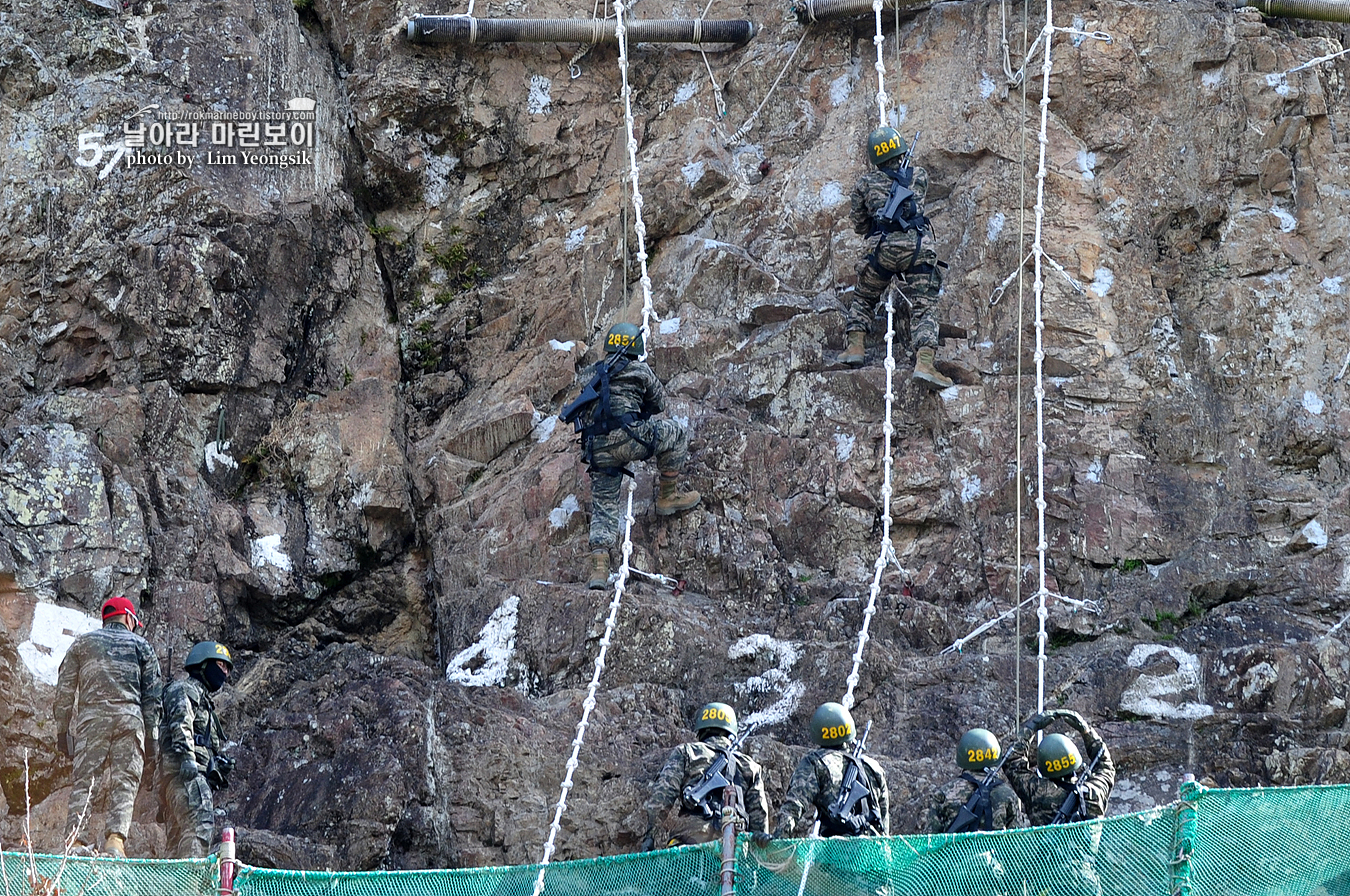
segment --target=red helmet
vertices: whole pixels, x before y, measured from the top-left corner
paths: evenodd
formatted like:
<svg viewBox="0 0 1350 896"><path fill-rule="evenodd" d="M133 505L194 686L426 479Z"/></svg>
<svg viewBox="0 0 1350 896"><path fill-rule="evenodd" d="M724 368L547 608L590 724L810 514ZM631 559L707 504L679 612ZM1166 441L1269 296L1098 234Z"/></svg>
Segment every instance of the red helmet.
<svg viewBox="0 0 1350 896"><path fill-rule="evenodd" d="M121 596L116 596L107 599L102 606L102 616L105 622L110 618L121 615L128 615L133 622L130 627L133 631L142 625L137 614L133 603L128 598Z"/></svg>

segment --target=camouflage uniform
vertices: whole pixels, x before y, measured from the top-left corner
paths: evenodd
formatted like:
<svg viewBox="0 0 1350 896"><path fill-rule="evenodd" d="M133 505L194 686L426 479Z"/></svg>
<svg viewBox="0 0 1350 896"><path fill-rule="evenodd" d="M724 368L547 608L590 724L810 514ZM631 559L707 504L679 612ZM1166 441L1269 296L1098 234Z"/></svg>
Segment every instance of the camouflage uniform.
<svg viewBox="0 0 1350 896"><path fill-rule="evenodd" d="M701 741L682 744L672 750L658 777L645 807L650 822L679 802L678 816L668 822L669 834L667 845L711 842L719 838L721 831L721 818L707 820L693 807L684 805L682 794L685 787L700 782L720 751L729 750L731 738L715 734ZM735 782L739 790L740 804L737 808L737 827L739 831L768 832L768 802L765 789L762 768L757 762L738 751L735 756L736 769Z"/></svg>
<svg viewBox="0 0 1350 896"><path fill-rule="evenodd" d="M926 246L920 246L920 230L882 232L877 226L875 218L886 205L891 195L893 182L882 169L871 169L861 177L852 191L850 217L855 232L867 237L868 254L859 267L855 290L846 314L845 331L871 332L871 323L877 303L894 276L900 276L902 288L910 303L911 335L913 348L938 347L939 323L935 315L943 278L936 253ZM925 169L915 166L911 186L918 215L923 213L923 203L928 187L928 176ZM899 159L884 164L883 168L898 169Z"/></svg>
<svg viewBox="0 0 1350 896"><path fill-rule="evenodd" d="M92 812L101 803L106 805L105 832L126 838L144 765L146 737L157 738L160 717L161 675L159 662L151 645L120 622L110 621L103 628L78 636L61 662L53 713L58 737L74 734L72 787L65 830L73 831L87 804ZM110 776L107 793L94 792L106 769Z"/></svg>
<svg viewBox="0 0 1350 896"><path fill-rule="evenodd" d="M1024 748L1018 748L1016 753L1008 758L1004 770L1010 784L1021 799L1031 826L1049 825L1069 793L1067 778L1063 782L1047 779L1039 776L1030 757L1035 751L1029 744ZM1094 771L1080 789L1083 809L1087 818L1097 818L1105 816L1110 793L1115 783L1116 772L1109 750L1095 730L1089 726L1083 733L1086 749L1084 762L1089 763L1101 750L1101 757Z"/></svg>
<svg viewBox="0 0 1350 896"><path fill-rule="evenodd" d="M798 764L790 780L783 804L779 812L774 837L801 836L805 831L798 828L807 820L807 813L813 806L822 823L821 836L830 836L836 833L828 829L825 814L826 809L838 796L850 761L844 750L837 748L817 748L806 754ZM863 755L862 762L880 819L880 826L867 829L865 835L889 835L889 794L883 770L871 757Z"/></svg>
<svg viewBox="0 0 1350 896"><path fill-rule="evenodd" d="M204 774L211 760L224 749L226 740L209 693L201 682L192 677L172 683L165 691L163 726L159 737L163 758L160 766L159 789L165 807L167 844L177 858L203 857L213 838L215 816L212 789ZM182 776L183 763L189 759L195 762L199 772L193 781L184 781Z"/></svg>
<svg viewBox="0 0 1350 896"><path fill-rule="evenodd" d="M928 815L928 829L930 833L945 833L956 820L962 807L966 805L977 788L980 778L967 773L946 783L935 792L931 800ZM989 797L992 811L993 829L1005 829L1021 827L1025 822L1017 795L1007 783L1000 779L996 785L989 790ZM983 830L982 821L974 824L969 830Z"/></svg>
<svg viewBox="0 0 1350 896"><path fill-rule="evenodd" d="M678 472L683 466L688 452L688 434L684 424L673 420L652 420L648 418L665 410L664 388L647 363L633 359L610 382L609 412L612 418L632 413L644 418L594 438L591 445L593 464L589 470L592 486L592 506L589 543L594 550L615 546L620 528L620 505L621 469L631 462L655 457L660 472Z"/></svg>

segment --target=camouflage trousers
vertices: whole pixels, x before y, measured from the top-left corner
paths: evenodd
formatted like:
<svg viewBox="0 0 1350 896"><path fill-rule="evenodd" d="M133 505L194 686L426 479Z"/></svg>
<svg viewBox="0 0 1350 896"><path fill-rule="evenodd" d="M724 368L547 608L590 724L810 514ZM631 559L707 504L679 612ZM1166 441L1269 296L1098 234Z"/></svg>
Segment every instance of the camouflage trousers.
<svg viewBox="0 0 1350 896"><path fill-rule="evenodd" d="M78 840L92 844L91 819L96 812L105 811L105 832L127 836L144 766L144 724L139 716L119 715L106 718L84 718L78 724L75 736L72 782L66 826L67 834L75 828L88 807L89 814ZM103 783L105 771L107 775L106 789Z"/></svg>
<svg viewBox="0 0 1350 896"><path fill-rule="evenodd" d="M192 782L184 783L178 773L175 762L161 763L162 772L159 781L159 791L164 809L166 828L166 844L173 858L187 858L204 857L213 839L215 818L212 790L205 777L199 774Z"/></svg>
<svg viewBox="0 0 1350 896"><path fill-rule="evenodd" d="M678 472L684 465L688 451L688 434L684 425L673 419L639 421L630 427L637 440L621 429L595 439L593 451L594 463L590 470L592 497L589 543L592 548L606 548L616 545L620 528L620 497L622 474L615 472L603 472L601 468L618 469L632 462L655 457L660 472Z"/></svg>
<svg viewBox="0 0 1350 896"><path fill-rule="evenodd" d="M888 233L877 241L859 267L855 291L846 313L845 332L870 331L877 302L894 277L899 277L901 288L908 299L912 342L914 347L937 347L939 328L936 312L943 277L936 253L925 247L915 253L917 234L913 231Z"/></svg>

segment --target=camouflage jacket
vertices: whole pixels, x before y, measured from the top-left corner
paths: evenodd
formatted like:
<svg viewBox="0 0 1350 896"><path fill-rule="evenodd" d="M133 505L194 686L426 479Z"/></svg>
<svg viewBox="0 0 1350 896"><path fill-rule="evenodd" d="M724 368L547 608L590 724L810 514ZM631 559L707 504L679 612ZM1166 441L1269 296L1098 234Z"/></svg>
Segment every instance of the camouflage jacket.
<svg viewBox="0 0 1350 896"><path fill-rule="evenodd" d="M70 647L60 665L53 714L58 734L70 732L73 721L77 729L88 719L130 716L141 719L147 737L153 738L158 734L162 680L159 662L153 648L147 641L118 622L109 622L102 628L80 635Z"/></svg>
<svg viewBox="0 0 1350 896"><path fill-rule="evenodd" d="M882 169L871 168L860 177L853 189L851 196L850 221L856 233L871 237L878 228L877 219L889 200L892 192L893 181ZM918 214L922 215L924 211L924 202L929 184L927 172L923 167L913 167L913 180L910 187L914 194L914 202Z"/></svg>
<svg viewBox="0 0 1350 896"><path fill-rule="evenodd" d="M646 362L633 359L615 376L610 379L609 416L615 419L631 412L641 418L646 418L665 411L665 397L663 385ZM628 437L622 429L616 429L607 434L596 437L596 447L605 447ZM593 422L593 415L587 414L587 423ZM598 365L591 370L593 376L598 369ZM599 402L595 403L595 410L599 410Z"/></svg>
<svg viewBox="0 0 1350 896"><path fill-rule="evenodd" d="M718 750L727 750L731 743L729 737L713 736L704 741L681 744L672 750L658 777L645 807L650 819L669 809L677 802L682 802L682 794L685 786L698 783L716 758ZM748 824L747 830L754 832L768 832L768 804L764 783L762 767L752 759L737 750L735 781L741 792L741 807L738 824ZM688 807L681 806L681 812L689 812Z"/></svg>
<svg viewBox="0 0 1350 896"><path fill-rule="evenodd" d="M1041 777L1037 772L1030 758L1034 751L1029 745L1008 758L1003 769L1010 784L1022 801L1030 824L1034 826L1049 825L1069 793L1069 786ZM1094 729L1090 728L1084 735L1086 764L1101 750L1101 757L1093 773L1081 786L1083 812L1089 818L1105 817L1110 793L1115 783L1116 772L1109 750Z"/></svg>
<svg viewBox="0 0 1350 896"><path fill-rule="evenodd" d="M928 815L928 829L930 833L946 833L957 818L961 809L969 800L978 786L965 777L958 777L945 784L936 791L931 799ZM1017 795L1007 783L1000 779L989 792L992 815L993 829L1005 829L1021 827L1025 822ZM981 822L977 822L968 830L983 830ZM983 776L977 773L973 776L983 781Z"/></svg>
<svg viewBox="0 0 1350 896"><path fill-rule="evenodd" d="M204 685L196 679L189 677L172 683L165 690L163 698L163 722L159 740L162 753L175 764L180 764L186 758L192 757L204 770L212 757L223 751L226 739L214 709L212 700Z"/></svg>
<svg viewBox="0 0 1350 896"><path fill-rule="evenodd" d="M802 829L804 821L809 821L808 812L812 807L824 823L827 807L838 797L850 759L844 750L837 748L820 748L811 751L801 759L791 777L782 807L779 812L774 837L804 836L806 831ZM864 833L870 835L889 835L889 794L884 773L879 764L870 757L863 755L862 762L881 825L872 827ZM822 835L828 835L828 831L822 830Z"/></svg>

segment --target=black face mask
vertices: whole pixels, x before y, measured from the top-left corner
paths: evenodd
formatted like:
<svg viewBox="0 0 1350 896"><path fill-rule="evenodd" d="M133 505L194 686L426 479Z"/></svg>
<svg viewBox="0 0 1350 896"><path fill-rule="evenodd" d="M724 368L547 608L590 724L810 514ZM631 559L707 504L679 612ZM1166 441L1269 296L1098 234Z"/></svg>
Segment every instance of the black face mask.
<svg viewBox="0 0 1350 896"><path fill-rule="evenodd" d="M215 663L207 663L201 668L199 676L209 691L214 692L219 690L228 679L229 673Z"/></svg>

